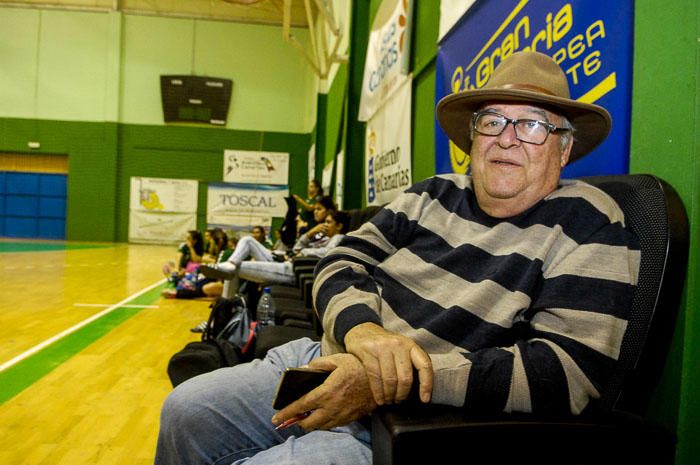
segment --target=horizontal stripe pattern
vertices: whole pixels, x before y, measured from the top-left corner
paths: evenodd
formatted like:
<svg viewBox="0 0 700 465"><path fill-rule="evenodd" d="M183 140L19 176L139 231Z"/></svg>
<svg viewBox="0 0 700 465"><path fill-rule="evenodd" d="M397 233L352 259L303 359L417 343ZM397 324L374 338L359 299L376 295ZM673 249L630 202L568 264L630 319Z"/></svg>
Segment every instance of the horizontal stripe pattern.
<svg viewBox="0 0 700 465"><path fill-rule="evenodd" d="M319 263L314 291L316 308L324 323L324 347L341 350L345 334L356 325L370 320L414 338L433 357L434 365L447 351L454 366L440 366L436 373L433 397L470 410L507 411L579 412L597 396L618 355L639 267L638 240L625 228L623 215L612 199L598 189L577 181L564 181L559 189L530 209L506 220L491 218L479 209L468 176L444 174L414 185L362 227L351 234ZM454 380L462 380L466 385L457 389Z"/></svg>

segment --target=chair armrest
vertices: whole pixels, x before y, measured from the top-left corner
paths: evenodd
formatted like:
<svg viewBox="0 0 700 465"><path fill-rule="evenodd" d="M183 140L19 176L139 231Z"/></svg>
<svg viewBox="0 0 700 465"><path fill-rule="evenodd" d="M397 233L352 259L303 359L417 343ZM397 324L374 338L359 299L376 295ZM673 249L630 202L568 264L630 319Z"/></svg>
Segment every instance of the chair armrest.
<svg viewBox="0 0 700 465"><path fill-rule="evenodd" d="M304 337L308 337L314 340L320 340L312 329L288 326L268 326L261 329L258 334L256 339L255 354L255 358L263 358L269 349L273 348L293 340Z"/></svg>
<svg viewBox="0 0 700 465"><path fill-rule="evenodd" d="M479 463L499 464L503 463L562 464L610 464L635 463L673 464L676 438L674 434L659 426L650 424L638 417L621 413L612 414L603 418L580 417L543 419L525 415L504 415L493 417L468 416L459 409L439 406L379 409L372 416L373 465L420 463Z"/></svg>
<svg viewBox="0 0 700 465"><path fill-rule="evenodd" d="M298 266L310 267L313 269L320 259L321 258L315 257L307 256L298 256L294 257L292 261L293 269L296 270Z"/></svg>
<svg viewBox="0 0 700 465"><path fill-rule="evenodd" d="M303 279L309 276L313 277L314 273L313 267L308 268L303 266L297 269L294 273L295 284L298 288L302 289L302 279Z"/></svg>

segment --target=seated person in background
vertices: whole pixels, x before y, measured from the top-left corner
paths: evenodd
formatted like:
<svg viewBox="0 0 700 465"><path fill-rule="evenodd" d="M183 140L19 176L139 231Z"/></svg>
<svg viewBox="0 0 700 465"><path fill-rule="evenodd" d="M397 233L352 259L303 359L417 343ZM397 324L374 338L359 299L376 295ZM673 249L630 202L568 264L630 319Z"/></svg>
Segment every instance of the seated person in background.
<svg viewBox="0 0 700 465"><path fill-rule="evenodd" d="M232 272L236 274L238 278L257 283L284 284L292 284L295 280L292 259L296 256L323 257L327 252L338 244L344 236L344 232L349 221L348 213L332 211L326 217L325 222L317 225L324 234L321 239L314 241L307 240L305 234L295 245L293 255L282 261L247 260L233 266Z"/></svg>
<svg viewBox="0 0 700 465"><path fill-rule="evenodd" d="M255 239L255 233L253 235L241 238L238 242L233 253L227 261L219 263L212 267L208 266L201 267L201 271L207 276L213 277L219 279L232 279L235 275L236 269L246 260L253 259L258 262L271 262L275 261L274 253ZM314 207L314 215L320 223L303 235L304 238L303 247L310 246L311 243L321 240L325 237L324 229L326 228L323 222L328 213L335 210L335 205L329 197L323 197Z"/></svg>
<svg viewBox="0 0 700 465"><path fill-rule="evenodd" d="M268 237L264 226L254 226L251 230L251 234L252 238L256 240L266 248L271 251L273 245Z"/></svg>
<svg viewBox="0 0 700 465"><path fill-rule="evenodd" d="M281 234L282 236L281 228L277 228L274 233L275 235L275 240L273 244L272 251L276 253L283 253L287 252L290 248L282 241Z"/></svg>
<svg viewBox="0 0 700 465"><path fill-rule="evenodd" d="M371 464L372 456L367 415L379 405L399 403L414 396L422 402L458 406L468 413L524 412L563 415L579 414L594 404L616 364L637 279L640 256L637 238L625 227L625 218L616 203L599 189L577 180L559 180L564 165L585 155L606 138L612 124L604 108L570 99L566 73L548 56L534 52L517 52L501 61L484 88L467 90L444 97L437 106L437 119L451 140L471 157L471 175L454 174L434 176L409 188L358 230L350 233L318 263L314 287L314 305L325 328L321 344L303 338L270 350L265 359L214 371L179 385L165 401L155 464L227 463L268 464ZM323 384L276 413L271 406L278 380L286 367L306 365L332 373ZM295 425L278 431L274 427L294 418L304 418ZM411 390L417 372L417 390Z"/></svg>
<svg viewBox="0 0 700 465"><path fill-rule="evenodd" d="M207 257L216 255L215 249L215 245L213 239L215 229L208 229L204 231L203 240L203 244L204 256L203 261L206 262Z"/></svg>
<svg viewBox="0 0 700 465"><path fill-rule="evenodd" d="M174 262L168 262L163 267L163 273L167 276L169 280L176 281L187 273L195 271L201 262L204 254L204 245L201 233L195 230L189 230L186 235L184 242L179 245L178 249L179 255L177 264Z"/></svg>
<svg viewBox="0 0 700 465"><path fill-rule="evenodd" d="M218 297L222 295L223 283L214 279L206 277L199 273L199 269L191 273L188 273L177 282L175 289L168 288L163 290L161 295L167 298L189 299L203 297ZM211 253L215 254L215 258L216 262L224 262L229 259L233 251L229 246L230 242L226 233L218 227L211 234L211 241L213 245L210 249Z"/></svg>
<svg viewBox="0 0 700 465"><path fill-rule="evenodd" d="M313 179L308 182L307 189L307 198L303 199L298 195L294 194L293 197L295 200L298 207L298 213L303 227L308 229L323 221L316 220L314 214L314 206L322 198L324 193L319 180Z"/></svg>
<svg viewBox="0 0 700 465"><path fill-rule="evenodd" d="M324 196L314 205L313 214L316 225L298 234L295 244L305 236L310 241L320 240L324 235L323 231L323 224L328 212L337 210L337 206L330 196Z"/></svg>
<svg viewBox="0 0 700 465"><path fill-rule="evenodd" d="M200 263L217 263L220 253L226 250L228 247L227 239L224 243L221 243L222 238L229 238L228 237L221 228L217 227L216 228L205 230L204 241L205 245L204 250L204 254Z"/></svg>
<svg viewBox="0 0 700 465"><path fill-rule="evenodd" d="M316 216L319 214L316 210L316 206L320 204L327 210L338 210L331 197L327 196L321 196L314 203L312 209L312 215L313 221L304 220L301 215L298 214L296 202L293 197L286 197L285 200L288 204L287 211L283 224L280 229L281 233L280 237L283 243L289 247L292 247L300 235L306 233L315 225L323 222L325 217L325 212L322 217Z"/></svg>
<svg viewBox="0 0 700 465"><path fill-rule="evenodd" d="M181 275L185 271L189 271L193 266L197 266L201 261L204 254L204 245L202 236L200 232L196 230L190 230L187 234L185 243L181 244L179 248L180 255L178 263L178 271Z"/></svg>

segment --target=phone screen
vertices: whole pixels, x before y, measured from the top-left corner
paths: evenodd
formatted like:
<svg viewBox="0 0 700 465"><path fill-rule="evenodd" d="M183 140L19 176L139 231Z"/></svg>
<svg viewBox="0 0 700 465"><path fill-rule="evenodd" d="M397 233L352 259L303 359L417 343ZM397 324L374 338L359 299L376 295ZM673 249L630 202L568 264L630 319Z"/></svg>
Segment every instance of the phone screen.
<svg viewBox="0 0 700 465"><path fill-rule="evenodd" d="M305 368L288 368L283 374L278 385L277 392L273 404L273 409L280 410L310 391L321 385L330 374L330 372Z"/></svg>

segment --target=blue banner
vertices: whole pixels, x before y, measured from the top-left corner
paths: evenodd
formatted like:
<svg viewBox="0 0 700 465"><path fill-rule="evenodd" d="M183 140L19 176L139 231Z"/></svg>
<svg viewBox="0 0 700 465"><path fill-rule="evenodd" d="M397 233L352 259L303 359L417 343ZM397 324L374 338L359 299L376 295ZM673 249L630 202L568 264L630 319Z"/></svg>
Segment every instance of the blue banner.
<svg viewBox="0 0 700 465"><path fill-rule="evenodd" d="M535 50L552 56L567 74L572 98L604 106L612 114L613 126L610 136L590 154L564 168L563 177L572 177L603 174L620 174L629 172L629 137L632 76L633 0L621 0L611 2L600 0L503 0L495 1L479 0L459 21L440 43L436 69L436 102L449 93L483 87L499 63L516 51ZM438 124L436 134L436 173L468 172L469 157L450 143Z"/></svg>

